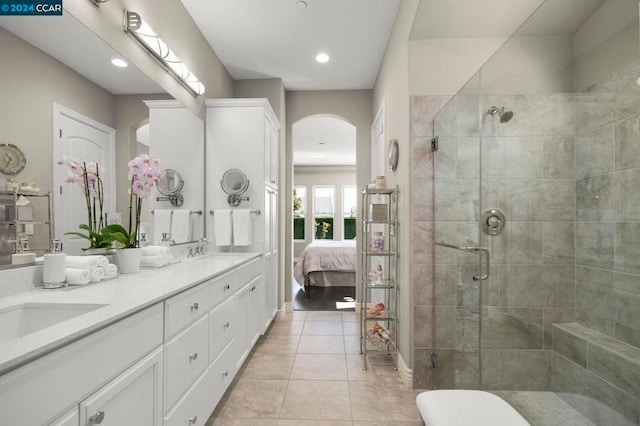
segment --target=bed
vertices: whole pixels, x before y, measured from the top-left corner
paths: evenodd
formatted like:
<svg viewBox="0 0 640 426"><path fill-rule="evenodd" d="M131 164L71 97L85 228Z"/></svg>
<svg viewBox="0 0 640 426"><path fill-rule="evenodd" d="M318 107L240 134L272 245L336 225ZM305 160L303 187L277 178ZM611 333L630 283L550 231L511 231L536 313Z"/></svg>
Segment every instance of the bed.
<svg viewBox="0 0 640 426"><path fill-rule="evenodd" d="M355 286L356 254L356 240L335 241L319 240L313 242L306 247L299 257L294 269L294 277L299 284L305 286L319 286L323 287L340 286Z"/></svg>

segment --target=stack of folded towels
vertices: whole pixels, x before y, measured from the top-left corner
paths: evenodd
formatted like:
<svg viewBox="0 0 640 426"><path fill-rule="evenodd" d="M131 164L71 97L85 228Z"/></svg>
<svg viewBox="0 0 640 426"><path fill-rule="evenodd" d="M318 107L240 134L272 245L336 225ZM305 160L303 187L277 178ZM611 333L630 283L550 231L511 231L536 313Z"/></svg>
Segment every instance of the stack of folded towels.
<svg viewBox="0 0 640 426"><path fill-rule="evenodd" d="M65 280L67 284L74 284L78 285L98 282L103 279L115 278L118 274L117 266L110 263L106 257L101 255L75 256L71 256L67 255L65 261Z"/></svg>
<svg viewBox="0 0 640 426"><path fill-rule="evenodd" d="M146 267L157 268L168 265L173 263L173 257L169 248L165 246L147 246L142 248L142 255L140 265L142 267Z"/></svg>

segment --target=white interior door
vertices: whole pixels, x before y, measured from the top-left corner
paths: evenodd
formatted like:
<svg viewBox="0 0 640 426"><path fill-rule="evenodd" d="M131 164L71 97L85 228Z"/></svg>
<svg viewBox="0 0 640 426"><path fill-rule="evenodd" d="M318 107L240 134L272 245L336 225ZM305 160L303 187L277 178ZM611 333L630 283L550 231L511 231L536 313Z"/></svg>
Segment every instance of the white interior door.
<svg viewBox="0 0 640 426"><path fill-rule="evenodd" d="M104 199L104 212L115 212L115 129L109 127L59 105L55 104L53 122L54 128L53 147L53 168L54 172L53 181L53 198L55 225L55 237L62 241L64 251L69 254L80 254L83 247L88 247L87 240L74 236L66 236L66 232L79 231L78 225L88 222L86 202L82 190L78 185L64 182L68 168L61 162L65 156L79 161L96 162L104 169L105 173L103 177Z"/></svg>

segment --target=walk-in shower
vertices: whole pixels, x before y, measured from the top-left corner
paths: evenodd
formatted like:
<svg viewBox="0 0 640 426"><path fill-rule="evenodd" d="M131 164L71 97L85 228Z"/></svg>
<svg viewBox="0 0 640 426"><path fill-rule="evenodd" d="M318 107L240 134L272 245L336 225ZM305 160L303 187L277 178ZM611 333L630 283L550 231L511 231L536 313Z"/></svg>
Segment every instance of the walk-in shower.
<svg viewBox="0 0 640 426"><path fill-rule="evenodd" d="M414 273L414 386L418 388L491 390L505 397L519 412L535 415L532 424L609 425L640 425L640 224L640 87L636 81L640 72L638 0L547 0L450 100L440 96L415 96L413 100L413 130L433 129L438 143L432 146L433 163L416 162L415 217L423 218L419 229L434 242L432 249L413 243L417 254L425 253ZM501 210L505 219L482 218L487 210ZM425 113L447 102L434 117ZM431 135L422 135L416 146ZM477 280L491 270L486 280Z"/></svg>
<svg viewBox="0 0 640 426"><path fill-rule="evenodd" d="M501 123L506 123L510 121L513 117L513 112L509 110L505 110L505 107L503 107L499 108L495 106L491 106L487 111L489 115L493 116L497 114L499 116L500 122Z"/></svg>

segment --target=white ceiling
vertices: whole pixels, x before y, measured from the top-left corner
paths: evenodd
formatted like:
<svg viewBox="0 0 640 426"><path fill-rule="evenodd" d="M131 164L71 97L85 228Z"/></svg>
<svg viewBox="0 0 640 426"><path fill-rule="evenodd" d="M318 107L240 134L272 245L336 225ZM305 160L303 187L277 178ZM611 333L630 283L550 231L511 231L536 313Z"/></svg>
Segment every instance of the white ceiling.
<svg viewBox="0 0 640 426"><path fill-rule="evenodd" d="M314 116L294 123L292 127L292 138L294 146L293 165L356 165L356 131L355 126L337 118L321 116Z"/></svg>
<svg viewBox="0 0 640 426"><path fill-rule="evenodd" d="M68 13L61 16L44 19L39 16L0 16L0 26L13 33L48 54L113 94L146 94L165 93L158 85L134 67L119 68L114 66L110 63L111 59L120 56L109 46L90 30Z"/></svg>
<svg viewBox="0 0 640 426"><path fill-rule="evenodd" d="M307 8L300 8L295 0L181 0L204 35L234 79L281 78L287 90L322 90L367 89L373 88L395 18L399 0L305 0ZM331 56L329 63L320 64L315 61L315 57L322 50Z"/></svg>

